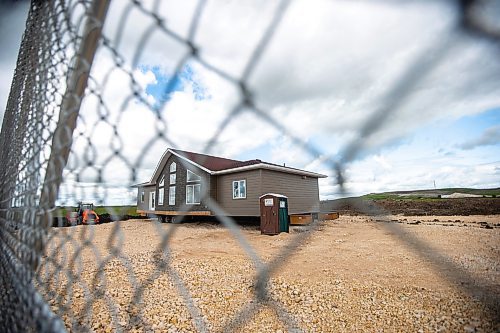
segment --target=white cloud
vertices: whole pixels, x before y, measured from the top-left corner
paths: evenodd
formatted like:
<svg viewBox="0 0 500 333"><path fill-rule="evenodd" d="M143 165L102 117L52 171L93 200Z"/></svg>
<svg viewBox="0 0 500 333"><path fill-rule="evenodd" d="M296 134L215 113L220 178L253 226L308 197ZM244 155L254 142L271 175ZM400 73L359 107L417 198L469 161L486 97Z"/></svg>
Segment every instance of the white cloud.
<svg viewBox="0 0 500 333"><path fill-rule="evenodd" d="M231 157L266 144L271 150L272 162L313 169L331 175L327 182L323 180L322 196L336 190L333 170L323 167L321 161L331 157L357 136L366 119L380 107L388 91L399 84L400 77L430 46L435 45L449 32L456 19L455 8L448 3L414 2L398 6L382 3L319 1L314 2L296 1L290 7L257 68L251 75L250 83L256 97L255 101L265 109L293 135L307 141L319 137L319 150L327 153L317 160L250 112L244 112L233 119L220 135L210 153ZM500 104L498 95L500 67L489 45L465 38L456 38L455 46L429 75L419 82L405 102L364 145L376 152L389 143L393 144L416 129L440 119L454 119ZM275 3L263 2L260 7L251 2L230 1L223 3L210 2L201 16L195 41L203 59L236 77L240 75L272 15ZM162 112L166 137L182 149L201 151L241 98L238 87L206 69L195 61L189 61L199 81L206 89L211 98L200 100L196 99L189 84L181 91L174 92ZM142 161L141 168L151 170L169 143L157 138L158 121L149 110L136 102L128 104L123 113L117 112L124 99L131 96L130 80L123 74L113 74L103 94L111 101L110 108L114 110L111 123L106 125L108 135L116 124L124 149L124 156L134 162ZM140 65L163 67L166 73L171 73L186 50L185 46L158 30L149 36L143 34L153 22L150 16L133 8L118 49L130 67L136 54L140 54ZM373 191L400 186L415 186L432 181L429 174L417 172L409 178L380 153L361 161L346 169L348 187ZM194 7L190 2L180 16L168 28L186 38ZM133 72L142 88L156 80L152 72ZM105 157L106 146L102 144L111 140L103 129L103 137L96 140ZM113 36L117 25L108 19L106 35ZM140 39L150 37L143 49L136 49ZM173 15L165 11L167 21ZM123 13L123 6L119 9L114 13Z"/></svg>
<svg viewBox="0 0 500 333"><path fill-rule="evenodd" d="M382 168L386 169L387 170L391 170L392 168L392 166L384 156L379 155L375 155L373 158L375 162L376 162L382 166Z"/></svg>
<svg viewBox="0 0 500 333"><path fill-rule="evenodd" d="M357 133L373 113L384 105L384 98L389 92L402 84L401 77L417 61L424 57L433 58L434 46L439 46L453 29L456 16L455 9L447 2L414 2L398 6L381 2L316 2L314 7L310 2L296 1L290 9L252 79L252 85L257 93L259 103L281 118L286 115L286 125L290 133L297 133L303 137L306 130L323 133ZM494 47L472 38L457 36L442 60L412 88L409 96L382 125L380 129L365 142L368 149L376 148L440 119L455 119L468 114L481 112L488 108L500 105L500 97L497 93L500 89L500 67Z"/></svg>
<svg viewBox="0 0 500 333"><path fill-rule="evenodd" d="M270 20L279 1L253 0L232 0L228 1L209 1L199 21L199 28L195 39L196 45L200 46L202 57L218 68L236 77L241 76L243 71L247 64L252 53L270 21Z"/></svg>
<svg viewBox="0 0 500 333"><path fill-rule="evenodd" d="M234 158L247 151L263 147L270 150L271 161L329 174L330 178L322 181L322 196L329 197L336 191L334 172L324 161L336 157L345 146L358 136L361 128L373 113L384 105L386 95L401 84L400 77L417 61L424 57L433 57L433 46L439 45L454 27L457 16L453 1L376 2L362 1L294 0L248 80L256 104L267 112L292 135L318 148L321 156L312 156L251 112L245 111L233 118L210 150L212 154ZM89 85L99 91L99 95L88 95L82 106L72 160L77 169L88 159L99 168L104 167L105 184L114 187L131 182L131 168L137 168L137 182L147 180L164 150L173 144L182 149L201 151L242 98L238 86L205 68L195 59L188 60L197 82L205 88L210 98L196 99L193 86L185 81L184 90L173 92L159 117L138 99L135 93L152 105L157 101L144 90L149 85L159 81L151 67L158 66L168 78L189 50L184 40L188 35L197 1L185 1L162 1L156 11L169 31L160 29L152 14L154 1L143 1L140 7L125 1L112 1L104 33L118 53L118 58L104 46L98 51L92 71L93 80ZM407 138L413 132L437 121L453 120L500 105L500 65L496 49L482 40L460 35L437 66L411 89L411 93L383 123L380 129L365 141L364 153L346 169L347 185L358 191L371 191L429 184L438 177L448 184L460 184L464 181L439 168L444 163L431 170L423 162L403 169L390 151L383 151L389 146L413 149ZM200 18L194 43L204 60L238 79L276 9L276 1L233 1L209 1ZM471 180L466 173L476 171L480 173L475 183L490 183L491 170L466 168L453 164L453 172ZM87 171L84 181L91 182L97 175ZM128 12L123 30L119 31L120 19ZM397 156L411 158L411 154ZM123 59L121 67L116 64Z"/></svg>

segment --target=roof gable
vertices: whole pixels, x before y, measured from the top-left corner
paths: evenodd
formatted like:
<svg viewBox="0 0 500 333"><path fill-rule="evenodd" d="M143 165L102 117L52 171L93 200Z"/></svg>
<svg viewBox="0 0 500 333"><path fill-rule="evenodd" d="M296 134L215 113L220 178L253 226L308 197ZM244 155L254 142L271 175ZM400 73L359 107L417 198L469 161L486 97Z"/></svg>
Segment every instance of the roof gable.
<svg viewBox="0 0 500 333"><path fill-rule="evenodd" d="M152 184L156 184L154 180L158 178L160 173L164 168L168 159L169 159L172 154L170 150L171 149L167 149L162 156L157 165L149 182L144 185Z"/></svg>
<svg viewBox="0 0 500 333"><path fill-rule="evenodd" d="M142 186L146 186L150 184L154 184L160 173L163 169L171 155L174 155L180 158L184 161L193 165L203 170L212 175L227 174L237 172L241 172L254 169L268 169L288 173L296 174L318 178L324 178L328 176L321 174L275 164L262 161L258 159L242 161L224 158L203 154L168 148L163 155L160 160L149 182L150 183L139 184Z"/></svg>
<svg viewBox="0 0 500 333"><path fill-rule="evenodd" d="M184 157L188 160L210 171L220 171L249 165L261 163L260 159L258 160L240 161L203 154L185 151L174 149L170 149L175 153Z"/></svg>

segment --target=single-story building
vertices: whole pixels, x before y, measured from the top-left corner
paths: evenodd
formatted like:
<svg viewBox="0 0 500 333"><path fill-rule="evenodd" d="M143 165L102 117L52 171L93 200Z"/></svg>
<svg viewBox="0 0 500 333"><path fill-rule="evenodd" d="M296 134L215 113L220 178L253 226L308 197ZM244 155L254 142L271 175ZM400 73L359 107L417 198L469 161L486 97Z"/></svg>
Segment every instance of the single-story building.
<svg viewBox="0 0 500 333"><path fill-rule="evenodd" d="M162 156L149 182L138 184L137 209L138 213L145 215L153 215L170 217L180 215L204 215L208 216L219 215L210 208L206 198L215 201L227 216L242 217L260 216L260 206L259 197L267 193L278 193L288 197L289 214L315 213L320 211L318 179L327 177L321 174L257 160L240 161L169 148Z"/></svg>

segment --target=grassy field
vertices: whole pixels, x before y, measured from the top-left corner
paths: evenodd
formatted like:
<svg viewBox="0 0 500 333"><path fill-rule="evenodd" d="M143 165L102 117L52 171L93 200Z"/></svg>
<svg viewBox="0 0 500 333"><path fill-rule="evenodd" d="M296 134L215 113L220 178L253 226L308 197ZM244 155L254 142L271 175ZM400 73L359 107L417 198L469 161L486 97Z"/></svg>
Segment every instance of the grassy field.
<svg viewBox="0 0 500 333"><path fill-rule="evenodd" d="M375 209L383 209L394 214L415 215L441 215L445 216L460 215L483 215L500 214L500 188L486 189L456 188L446 188L442 189L403 191L398 191L379 193L372 193L359 197L343 198L332 200L325 200L320 202L320 209L325 212L332 211L337 211L347 214L357 214L366 212L359 207ZM453 193L468 194L476 195L478 197L456 197L448 198L443 196L453 194Z"/></svg>
<svg viewBox="0 0 500 333"><path fill-rule="evenodd" d="M449 195L455 193L471 194L476 195L481 195L487 197L500 197L500 188L484 189L462 188L443 188L441 189L418 190L406 191L397 191L377 193L372 193L362 196L363 199L376 200L432 200L439 199L439 196L444 195Z"/></svg>

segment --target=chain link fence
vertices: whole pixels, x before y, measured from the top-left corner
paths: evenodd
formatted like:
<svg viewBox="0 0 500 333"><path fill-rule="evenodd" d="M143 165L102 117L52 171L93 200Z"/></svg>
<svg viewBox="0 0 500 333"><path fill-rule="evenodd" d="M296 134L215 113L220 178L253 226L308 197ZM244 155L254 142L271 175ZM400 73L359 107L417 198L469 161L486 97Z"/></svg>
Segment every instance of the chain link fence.
<svg viewBox="0 0 500 333"><path fill-rule="evenodd" d="M116 196L135 200L136 190L127 187L145 178L165 147L182 147L173 138L177 129L169 124L169 104L184 75L193 72L192 68L201 68L214 76L233 98L216 128L202 129L210 133L210 138L202 143L201 153L217 152L217 145L238 118L261 121L308 154L311 160L320 158L332 171L341 194L347 194L345 168L362 153L367 141L390 121L425 76L433 71L449 50L453 48L458 34L469 34L474 38L497 46L500 41L500 28L484 9L488 2L468 0L448 2L460 9L460 14L453 31L424 50L424 55L408 66L393 88L388 89L380 107L362 120L355 137L335 156L326 153L292 131L269 110L256 101L251 81L266 51L273 46L273 38L293 1L260 2L264 9L261 17L254 17L258 36L247 41L248 56L244 60L227 58L228 63L240 61L238 70L228 70L224 63L211 60L197 42L204 13L211 4L202 0L190 3L191 11L181 12L163 8L163 1L108 1L32 0L1 131L0 166L0 324L4 332L48 332L106 330L156 330L149 315L144 312L144 299L156 281L166 276L174 293L184 305L192 324L185 330L210 331L214 328L202 314L199 297L194 297L186 281L186 263L175 256L170 246L177 228L166 229L155 224L161 246L140 264L149 269L139 274L131 256L123 251L124 243L135 241L127 237L119 222L114 223L107 244L95 245L96 229L91 227L73 232L67 228L53 229L53 222L59 211L57 206L70 206L78 198L93 197L99 205ZM263 307L270 308L288 331L303 331L285 305L274 299L270 277L286 263L287 258L321 227L321 222L311 223L308 232L299 233L282 251L268 260L261 258L233 219L226 216L216 202L206 197L206 201L252 262L246 269L255 271L251 303L232 313L220 331L242 329ZM152 100L147 74L155 67L145 67L151 54L160 57L170 71ZM425 256L427 245L419 243L394 225L387 225L395 234ZM488 292L489 285L478 285L485 303L498 308L498 300ZM177 16L190 17L183 34L169 27L175 25ZM127 289L128 301L120 305L110 290ZM125 278L118 287L108 276L120 270ZM373 215L383 216L390 213L368 207L358 207ZM191 89L202 98L206 92L195 84ZM96 317L108 323L108 327L93 326ZM447 261L434 252L429 258L435 262ZM450 263L450 269L460 276L466 273ZM398 2L382 1L394 6L404 6ZM109 210L112 216L120 215L119 211ZM126 132L135 125L137 132ZM217 46L217 36L211 36Z"/></svg>

